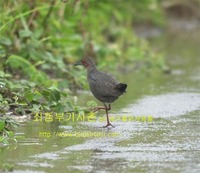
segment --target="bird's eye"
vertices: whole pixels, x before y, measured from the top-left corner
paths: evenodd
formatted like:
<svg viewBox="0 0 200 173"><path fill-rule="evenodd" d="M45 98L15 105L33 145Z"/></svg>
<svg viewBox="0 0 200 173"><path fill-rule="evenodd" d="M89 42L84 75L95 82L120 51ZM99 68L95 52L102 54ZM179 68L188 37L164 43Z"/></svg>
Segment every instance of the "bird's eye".
<svg viewBox="0 0 200 173"><path fill-rule="evenodd" d="M83 63L81 64L86 64L88 63L84 60L80 61Z"/></svg>

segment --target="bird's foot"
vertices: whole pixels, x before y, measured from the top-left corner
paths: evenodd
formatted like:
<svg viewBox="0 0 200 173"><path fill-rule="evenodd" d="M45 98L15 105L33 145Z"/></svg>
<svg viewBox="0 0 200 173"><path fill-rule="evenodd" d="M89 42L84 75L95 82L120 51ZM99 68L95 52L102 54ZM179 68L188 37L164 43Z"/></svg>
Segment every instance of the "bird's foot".
<svg viewBox="0 0 200 173"><path fill-rule="evenodd" d="M114 126L109 122L108 121L107 125L103 126L103 128L110 127L108 126L116 127Z"/></svg>

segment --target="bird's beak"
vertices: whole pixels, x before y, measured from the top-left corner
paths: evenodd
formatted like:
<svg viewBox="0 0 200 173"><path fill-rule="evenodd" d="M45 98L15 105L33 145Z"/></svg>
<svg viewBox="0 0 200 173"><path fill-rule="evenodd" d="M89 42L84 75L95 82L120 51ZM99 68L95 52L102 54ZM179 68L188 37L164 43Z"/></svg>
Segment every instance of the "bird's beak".
<svg viewBox="0 0 200 173"><path fill-rule="evenodd" d="M73 65L75 66L82 65L81 60L80 62L77 62Z"/></svg>

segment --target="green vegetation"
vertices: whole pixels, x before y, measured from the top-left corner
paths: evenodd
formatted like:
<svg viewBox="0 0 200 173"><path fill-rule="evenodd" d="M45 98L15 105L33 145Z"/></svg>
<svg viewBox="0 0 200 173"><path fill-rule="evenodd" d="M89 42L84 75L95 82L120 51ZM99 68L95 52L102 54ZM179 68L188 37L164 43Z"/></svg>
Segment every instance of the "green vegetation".
<svg viewBox="0 0 200 173"><path fill-rule="evenodd" d="M105 0L101 1L89 0L68 0L58 1L54 0L48 1L29 1L25 3L21 0L14 1L1 1L0 4L1 17L0 22L0 115L4 115L8 112L18 115L29 114L39 112L62 112L80 110L79 106L75 105L71 92L75 88L86 88L86 78L83 71L73 67L73 63L85 56L89 56L94 57L100 68L114 69L116 70L126 64L128 67L153 68L157 68L161 69L164 65L163 57L150 50L147 42L136 37L133 31L133 23L146 22L155 25L163 25L163 16L159 7L157 0L144 0L140 1L134 0L128 1L116 0ZM0 117L1 123L5 121Z"/></svg>
<svg viewBox="0 0 200 173"><path fill-rule="evenodd" d="M13 128L17 126L18 125L15 121L10 118L6 117L8 118L1 117L0 120L0 145L1 143L4 144L8 144L10 139L15 140L14 135L13 131L12 133Z"/></svg>
<svg viewBox="0 0 200 173"><path fill-rule="evenodd" d="M3 171L11 171L9 172L13 171L14 167L14 165L13 164L5 163L3 165Z"/></svg>

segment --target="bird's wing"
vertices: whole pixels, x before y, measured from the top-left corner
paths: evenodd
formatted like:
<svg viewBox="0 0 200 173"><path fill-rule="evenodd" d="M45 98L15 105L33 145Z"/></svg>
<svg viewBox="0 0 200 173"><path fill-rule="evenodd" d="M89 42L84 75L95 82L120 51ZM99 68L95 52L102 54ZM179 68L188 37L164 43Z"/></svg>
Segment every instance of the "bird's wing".
<svg viewBox="0 0 200 173"><path fill-rule="evenodd" d="M109 74L108 74L104 72L100 72L96 73L89 73L88 75L88 79L90 87L91 90L93 94L99 95L103 97L110 97L114 96L118 97L119 96L119 92L116 90L116 86L119 82Z"/></svg>

